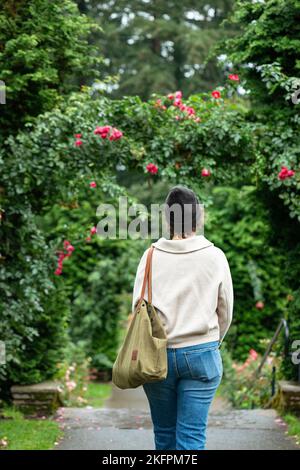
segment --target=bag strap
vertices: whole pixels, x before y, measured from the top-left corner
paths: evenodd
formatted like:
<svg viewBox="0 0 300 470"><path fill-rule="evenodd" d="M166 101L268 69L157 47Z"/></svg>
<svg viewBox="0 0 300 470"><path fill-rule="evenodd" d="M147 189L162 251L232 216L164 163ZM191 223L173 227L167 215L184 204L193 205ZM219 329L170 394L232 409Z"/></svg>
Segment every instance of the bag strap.
<svg viewBox="0 0 300 470"><path fill-rule="evenodd" d="M148 280L148 301L151 305L152 303L152 259L154 248L155 247L151 246L149 254L149 261Z"/></svg>
<svg viewBox="0 0 300 470"><path fill-rule="evenodd" d="M146 288L146 284L147 284L148 290L148 303L152 304L152 257L154 249L154 248L153 244L149 249L147 256L143 282L142 287L140 298L137 306L139 306L143 300Z"/></svg>

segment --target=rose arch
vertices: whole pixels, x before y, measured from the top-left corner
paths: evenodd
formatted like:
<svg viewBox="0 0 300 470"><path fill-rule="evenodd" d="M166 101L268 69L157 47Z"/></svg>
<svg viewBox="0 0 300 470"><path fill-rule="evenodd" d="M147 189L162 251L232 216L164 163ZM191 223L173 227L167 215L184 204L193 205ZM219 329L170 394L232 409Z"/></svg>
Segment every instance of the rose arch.
<svg viewBox="0 0 300 470"><path fill-rule="evenodd" d="M13 382L35 382L53 375L60 357L62 346L66 340L66 325L68 321L68 312L63 285L64 263L95 237L94 223L83 224L81 232L70 234L66 228L63 236L44 232L36 221L58 203L71 208L79 194L105 201L106 194L112 201L127 191L117 181L116 176L120 169L135 172L141 178L163 179L175 183L187 184L201 194L202 188L208 188L220 183L244 185L256 178L257 150L260 134L259 125L247 121L247 110L241 100L234 95L235 79L230 78L227 90L220 89L208 94L197 94L184 99L179 91L166 96L155 96L146 103L135 97L125 97L120 100L111 100L88 89L73 95L59 107L38 117L36 121L15 138L10 138L6 144L5 173L3 177L3 209L2 213L4 242L1 263L6 271L1 280L6 293L3 309L6 313L4 330L7 346L7 365L0 369L0 379L8 379ZM293 176L288 167L283 174L288 178Z"/></svg>

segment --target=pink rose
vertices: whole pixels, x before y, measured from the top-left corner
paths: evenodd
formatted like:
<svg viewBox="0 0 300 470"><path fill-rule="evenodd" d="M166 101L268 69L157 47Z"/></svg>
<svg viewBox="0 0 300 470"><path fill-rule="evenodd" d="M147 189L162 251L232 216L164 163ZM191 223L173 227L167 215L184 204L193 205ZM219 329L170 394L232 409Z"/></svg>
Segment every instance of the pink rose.
<svg viewBox="0 0 300 470"><path fill-rule="evenodd" d="M205 177L209 177L211 174L211 173L208 169L204 168L203 168L201 172L201 176Z"/></svg>
<svg viewBox="0 0 300 470"><path fill-rule="evenodd" d="M236 74L231 74L227 76L229 77L228 78L233 81L239 81L239 76Z"/></svg>
<svg viewBox="0 0 300 470"><path fill-rule="evenodd" d="M258 358L258 354L254 349L250 349L249 353L249 357L250 356L252 360L256 360Z"/></svg>
<svg viewBox="0 0 300 470"><path fill-rule="evenodd" d="M188 107L184 104L182 102L179 106L179 109L182 111L186 111Z"/></svg>
<svg viewBox="0 0 300 470"><path fill-rule="evenodd" d="M174 106L178 107L182 106L182 102L181 99L175 99L173 103Z"/></svg>
<svg viewBox="0 0 300 470"><path fill-rule="evenodd" d="M112 131L110 136L109 139L111 141L120 139L123 135L122 131L118 130L119 129L114 128Z"/></svg>
<svg viewBox="0 0 300 470"><path fill-rule="evenodd" d="M194 108L188 106L187 105L186 110L189 115L195 115L195 111Z"/></svg>
<svg viewBox="0 0 300 470"><path fill-rule="evenodd" d="M67 249L70 244L71 246L71 243L67 240L66 239L63 243L64 249Z"/></svg>
<svg viewBox="0 0 300 470"><path fill-rule="evenodd" d="M256 302L255 306L258 310L262 310L264 307L264 302L260 301Z"/></svg>
<svg viewBox="0 0 300 470"><path fill-rule="evenodd" d="M97 183L95 181L91 181L93 182L90 182L89 186L92 188L96 188L97 187Z"/></svg>

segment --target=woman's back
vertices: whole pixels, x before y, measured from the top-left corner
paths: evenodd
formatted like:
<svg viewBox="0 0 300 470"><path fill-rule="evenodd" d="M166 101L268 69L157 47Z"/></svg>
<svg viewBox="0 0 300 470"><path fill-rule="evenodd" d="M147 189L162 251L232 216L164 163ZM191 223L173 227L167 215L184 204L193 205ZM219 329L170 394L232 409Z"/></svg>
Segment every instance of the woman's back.
<svg viewBox="0 0 300 470"><path fill-rule="evenodd" d="M223 374L223 369L220 345L231 323L233 306L233 289L230 270L225 254L205 237L196 234L204 220L198 197L191 189L180 185L172 188L166 198L165 213L170 236L169 240L163 237L153 244L155 248L152 252L152 304L160 317L164 326L167 338L167 375L165 379L145 382L143 387L148 399L153 423L156 450L200 450L205 448L207 422L209 409ZM140 296L148 301L148 292L141 291L149 248L142 256L138 267L133 290L133 312Z"/></svg>
<svg viewBox="0 0 300 470"><path fill-rule="evenodd" d="M201 235L195 235L184 239L176 240L169 240L163 237L153 244L155 248L152 263L152 302L161 318L168 337L168 347L177 348L214 341L222 341L231 323L233 304L233 290L229 266L225 254L211 242ZM133 293L133 309L139 298L144 273L146 258L148 250L146 250L141 259L137 271ZM147 291L144 297L147 301Z"/></svg>

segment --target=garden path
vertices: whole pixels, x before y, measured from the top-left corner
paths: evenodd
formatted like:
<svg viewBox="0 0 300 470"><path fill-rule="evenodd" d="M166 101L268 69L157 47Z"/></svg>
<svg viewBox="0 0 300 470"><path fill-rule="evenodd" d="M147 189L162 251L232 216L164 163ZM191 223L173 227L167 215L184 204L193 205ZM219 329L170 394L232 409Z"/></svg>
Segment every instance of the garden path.
<svg viewBox="0 0 300 470"><path fill-rule="evenodd" d="M56 449L67 450L77 449L82 450L149 450L154 449L152 426L148 404L142 387L128 390L121 390L113 385L111 397L106 400L103 408L60 408L58 413L65 432L64 437L58 445ZM207 449L226 450L300 450L294 440L286 434L286 426L273 410L232 410L226 401L221 397L216 397L211 409L207 434Z"/></svg>

